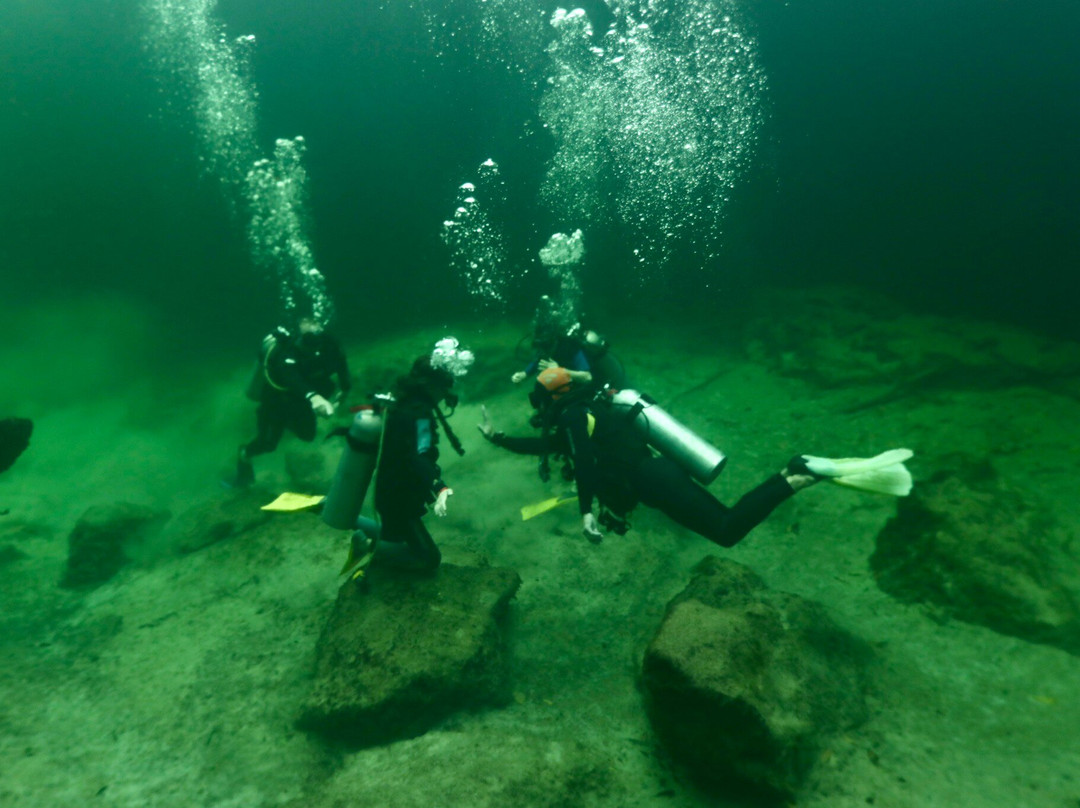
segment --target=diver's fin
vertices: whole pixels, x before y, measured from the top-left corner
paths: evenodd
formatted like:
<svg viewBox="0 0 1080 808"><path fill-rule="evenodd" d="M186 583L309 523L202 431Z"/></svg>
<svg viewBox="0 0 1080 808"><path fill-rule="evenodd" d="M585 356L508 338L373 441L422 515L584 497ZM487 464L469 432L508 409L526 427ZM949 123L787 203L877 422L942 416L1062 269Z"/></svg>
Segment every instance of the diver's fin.
<svg viewBox="0 0 1080 808"><path fill-rule="evenodd" d="M309 495L287 492L277 497L274 501L262 506L261 510L279 512L293 512L307 510L314 508L321 504L326 497L319 495Z"/></svg>
<svg viewBox="0 0 1080 808"><path fill-rule="evenodd" d="M834 483L861 490L897 496L905 496L910 493L913 483L911 474L903 463L914 455L910 449L893 449L870 458L825 458L803 455L807 468L815 474L828 478Z"/></svg>
<svg viewBox="0 0 1080 808"><path fill-rule="evenodd" d="M377 539L365 536L358 532L351 537L348 558L338 574L343 575L352 571L350 579L358 579L364 576L366 568L374 558Z"/></svg>
<svg viewBox="0 0 1080 808"><path fill-rule="evenodd" d="M526 521L549 511L561 505L578 500L576 495L555 497L530 505L521 508L522 521Z"/></svg>

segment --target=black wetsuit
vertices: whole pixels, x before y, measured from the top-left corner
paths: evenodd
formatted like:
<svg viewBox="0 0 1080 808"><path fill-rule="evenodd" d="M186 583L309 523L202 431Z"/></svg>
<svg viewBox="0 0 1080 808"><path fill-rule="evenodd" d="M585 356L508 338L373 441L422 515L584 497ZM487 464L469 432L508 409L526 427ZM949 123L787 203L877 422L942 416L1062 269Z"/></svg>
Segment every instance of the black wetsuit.
<svg viewBox="0 0 1080 808"><path fill-rule="evenodd" d="M496 435L492 441L516 453L540 455L553 454L566 456L572 460L581 514L591 513L595 499L621 520L639 503L658 509L679 524L724 547L734 546L794 492L782 475L776 473L747 493L732 507L725 506L673 461L653 453L625 415L601 404L592 406L580 401L560 408L552 428L539 438L518 438ZM595 428L590 436L588 418L590 412L595 418Z"/></svg>
<svg viewBox="0 0 1080 808"><path fill-rule="evenodd" d="M441 562L441 554L423 523L422 518L441 490L447 487L442 480L439 466L438 433L433 410L436 403L418 392L401 398L389 407L385 416L379 464L375 480L375 505L382 523L381 542L377 556L397 566L407 566L423 571L435 571Z"/></svg>
<svg viewBox="0 0 1080 808"><path fill-rule="evenodd" d="M274 451L286 428L306 443L312 441L316 434L316 416L308 399L316 394L330 400L338 388L347 395L351 384L346 357L337 340L327 333L292 336L280 330L264 342L264 353L261 360L263 376L257 413L257 435L245 448L247 458Z"/></svg>

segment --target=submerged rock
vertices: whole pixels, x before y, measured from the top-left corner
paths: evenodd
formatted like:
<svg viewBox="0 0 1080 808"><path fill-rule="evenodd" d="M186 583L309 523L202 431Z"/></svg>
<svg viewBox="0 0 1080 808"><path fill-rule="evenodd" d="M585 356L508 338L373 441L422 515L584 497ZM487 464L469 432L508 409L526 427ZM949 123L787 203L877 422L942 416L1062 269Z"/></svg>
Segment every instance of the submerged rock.
<svg viewBox="0 0 1080 808"><path fill-rule="evenodd" d="M362 587L350 582L342 587L329 620L318 642L315 683L299 722L301 727L356 747L370 746L419 735L456 711L506 703L509 695L502 627L508 604L522 582L516 571L500 568L460 567L444 563L435 577L420 577L383 568L373 570L371 584Z"/></svg>
<svg viewBox="0 0 1080 808"><path fill-rule="evenodd" d="M959 472L944 472L918 486L911 497L898 501L897 515L881 530L870 564L879 586L901 601L933 604L951 618L982 625L1004 634L1055 646L1080 656L1080 576L1076 575L1077 561L1068 554L1069 537L1043 510L1033 507L985 466L960 467Z"/></svg>
<svg viewBox="0 0 1080 808"><path fill-rule="evenodd" d="M33 427L32 421L24 418L9 417L0 419L0 473L11 467L20 455L28 448Z"/></svg>
<svg viewBox="0 0 1080 808"><path fill-rule="evenodd" d="M124 550L125 543L142 537L149 528L163 520L167 516L162 512L145 506L126 503L92 506L80 518L69 536L69 554L66 569L60 585L66 588L95 587L111 579L129 560Z"/></svg>
<svg viewBox="0 0 1080 808"><path fill-rule="evenodd" d="M172 530L176 537L176 546L179 553L188 554L247 533L266 524L272 518L268 512L261 510L261 506L274 497L259 488L235 490L230 496L202 505L179 516Z"/></svg>
<svg viewBox="0 0 1080 808"><path fill-rule="evenodd" d="M770 591L748 567L710 556L699 564L688 587L671 601L659 630L646 651L642 673L649 716L662 744L699 784L711 790L731 793L748 789L776 797L797 792L828 736L859 724L867 719L864 670L872 655L867 645L835 626L820 605L791 594Z"/></svg>

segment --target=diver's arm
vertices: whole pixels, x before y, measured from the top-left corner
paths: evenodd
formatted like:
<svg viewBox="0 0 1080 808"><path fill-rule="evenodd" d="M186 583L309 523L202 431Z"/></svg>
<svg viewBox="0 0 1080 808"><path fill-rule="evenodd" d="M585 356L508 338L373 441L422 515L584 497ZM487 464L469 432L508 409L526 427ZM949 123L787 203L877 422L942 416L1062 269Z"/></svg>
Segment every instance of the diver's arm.
<svg viewBox="0 0 1080 808"><path fill-rule="evenodd" d="M500 431L496 431L485 406L481 404L482 421L476 426L486 440L496 446L507 449L517 454L540 456L550 453L551 449L551 438L535 437L510 437Z"/></svg>
<svg viewBox="0 0 1080 808"><path fill-rule="evenodd" d="M582 408L576 408L564 414L560 424L565 431L569 442L574 464L574 471L579 503L579 510L582 515L591 514L598 485L597 459L588 430L588 413Z"/></svg>
<svg viewBox="0 0 1080 808"><path fill-rule="evenodd" d="M417 479L422 480L427 488L426 501L432 503L436 501L440 492L448 487L441 477L441 470L437 462L438 456L438 450L434 444L435 426L433 420L428 418L415 419L416 450L412 458L412 465Z"/></svg>

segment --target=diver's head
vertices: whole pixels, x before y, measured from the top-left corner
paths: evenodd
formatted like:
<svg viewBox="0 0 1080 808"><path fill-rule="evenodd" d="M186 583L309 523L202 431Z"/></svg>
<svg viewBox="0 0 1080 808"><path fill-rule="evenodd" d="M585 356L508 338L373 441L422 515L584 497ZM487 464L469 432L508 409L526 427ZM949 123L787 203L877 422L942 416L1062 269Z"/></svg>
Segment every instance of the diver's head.
<svg viewBox="0 0 1080 808"><path fill-rule="evenodd" d="M553 401L558 401L573 389L573 380L569 372L563 367L548 367L537 376L537 382L547 393Z"/></svg>
<svg viewBox="0 0 1080 808"><path fill-rule="evenodd" d="M454 384L454 377L452 373L444 368L431 367L430 355L426 354L416 358L413 363L407 376L398 381L401 392L421 395L436 403L446 401L450 407L456 406L457 396L450 391Z"/></svg>
<svg viewBox="0 0 1080 808"><path fill-rule="evenodd" d="M402 381L402 389L422 394L436 403L443 401L452 409L458 405L458 396L451 391L456 379L466 375L475 358L471 351L461 349L459 341L451 336L437 342L432 352L418 357L413 363L409 373Z"/></svg>
<svg viewBox="0 0 1080 808"><path fill-rule="evenodd" d="M532 346L537 353L543 356L551 356L555 352L561 337L561 330L554 324L550 324L537 325L533 335Z"/></svg>

